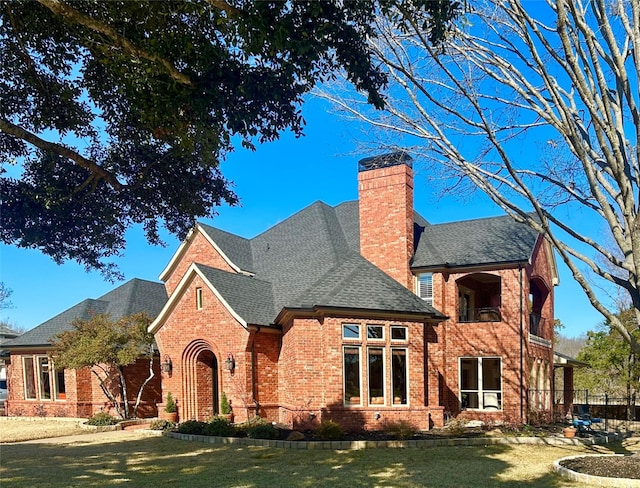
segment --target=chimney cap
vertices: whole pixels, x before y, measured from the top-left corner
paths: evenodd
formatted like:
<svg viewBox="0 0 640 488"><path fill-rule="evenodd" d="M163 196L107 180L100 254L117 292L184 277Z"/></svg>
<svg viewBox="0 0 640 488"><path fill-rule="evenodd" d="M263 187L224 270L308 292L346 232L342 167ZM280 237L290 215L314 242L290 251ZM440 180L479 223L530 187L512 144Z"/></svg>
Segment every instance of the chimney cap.
<svg viewBox="0 0 640 488"><path fill-rule="evenodd" d="M358 164L358 170L359 172L405 164L411 168L413 159L409 154L403 151L396 151L394 152L387 153L376 156L368 157L360 160Z"/></svg>

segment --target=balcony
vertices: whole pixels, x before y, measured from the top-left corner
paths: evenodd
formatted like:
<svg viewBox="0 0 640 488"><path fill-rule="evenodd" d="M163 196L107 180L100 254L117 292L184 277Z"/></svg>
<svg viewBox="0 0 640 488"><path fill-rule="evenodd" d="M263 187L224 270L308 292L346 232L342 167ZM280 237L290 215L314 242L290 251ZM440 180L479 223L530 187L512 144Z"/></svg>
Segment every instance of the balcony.
<svg viewBox="0 0 640 488"><path fill-rule="evenodd" d="M465 309L461 309L459 312L458 322L498 322L502 321L500 307L479 307L481 308Z"/></svg>
<svg viewBox="0 0 640 488"><path fill-rule="evenodd" d="M529 330L530 334L540 337L542 332L545 319L540 314L536 313L530 313L529 318Z"/></svg>

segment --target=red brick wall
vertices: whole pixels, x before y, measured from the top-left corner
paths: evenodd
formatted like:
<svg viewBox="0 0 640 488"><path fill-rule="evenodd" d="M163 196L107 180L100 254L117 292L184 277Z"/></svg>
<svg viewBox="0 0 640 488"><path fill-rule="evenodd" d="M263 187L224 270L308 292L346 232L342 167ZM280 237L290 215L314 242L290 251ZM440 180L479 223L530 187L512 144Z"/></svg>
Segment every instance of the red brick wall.
<svg viewBox="0 0 640 488"><path fill-rule="evenodd" d="M553 358L553 349L529 343L529 316L528 303L530 279L535 276L544 279L550 286L550 292L543 309L544 325L542 335L550 340L553 336L553 290L548 246L538 244L534 252L532 263L520 272L518 268L487 271L482 272L501 276L501 322L478 322L458 323L458 293L457 280L472 273L434 274L434 306L451 318L436 328L443 357L440 366L433 364L438 354L436 347L428 358L430 367L434 369L438 368L442 376L440 387L443 405L449 414L472 418L526 422L528 411L526 390L536 385L531 385L531 366L536 360L542 364L548 378L552 378ZM502 361L502 393L503 411L497 412L467 410L460 413L459 386L459 361L461 357L500 357ZM523 333L522 396L524 420L520 418L521 401L520 388L520 330L521 312ZM520 292L522 285L522 304Z"/></svg>
<svg viewBox="0 0 640 488"><path fill-rule="evenodd" d="M228 271L235 272L215 249L207 239L198 231L196 231L180 260L165 279L165 285L168 295L171 295L189 267L193 262Z"/></svg>
<svg viewBox="0 0 640 488"><path fill-rule="evenodd" d="M424 387L431 379L425 370L425 352L428 347L425 330L433 336L433 326L417 322L389 321L362 318L356 319L335 317L295 319L284 327L279 367L280 387L280 422L298 427L307 427L326 418L333 419L347 429L381 429L385 422L405 420L422 429L443 425L443 410L437 403L431 404L425 402L426 393ZM367 361L367 341L342 340L342 323L357 323L361 325L362 334L366 334L366 324L385 326L385 340L368 343L385 349L385 404L368 406ZM409 394L407 405L393 406L391 396L390 355L389 348L390 344L389 325L400 325L408 327L408 343L393 342L394 346L407 348ZM343 344L359 345L361 349L361 386L362 406L345 406L343 395ZM436 376L432 384L438 384Z"/></svg>
<svg viewBox="0 0 640 488"><path fill-rule="evenodd" d="M249 333L221 303L199 276L194 275L177 301L174 308L155 335L162 358L167 354L171 359L173 366L171 374L162 373L162 399L166 399L167 392L171 392L178 404L178 413L181 421L191 419L205 419L211 404L211 380L215 373L220 397L223 390L232 402L237 421L246 418L246 405L254 405L251 396L250 369L248 359ZM232 353L236 362L236 368L233 375L224 369L224 362L228 355ZM198 311L195 300L196 288L203 288L203 308ZM218 366L214 371L212 366L214 355ZM203 359L207 359L208 363L203 364Z"/></svg>
<svg viewBox="0 0 640 488"><path fill-rule="evenodd" d="M409 289L414 290L413 277L409 269L409 262L413 254L414 239L413 179L413 170L404 164L359 172L359 211L360 233L360 253L367 259Z"/></svg>
<svg viewBox="0 0 640 488"><path fill-rule="evenodd" d="M100 411L107 411L116 417L116 412L111 403L101 389L97 378L87 367L80 370L65 370L65 380L66 398L56 399L25 399L24 386L23 357L30 356L46 356L49 351L35 350L27 353L11 355L11 363L8 369L9 389L8 414L18 416L43 416L87 418ZM155 377L148 383L143 394L138 414L140 418L156 417L156 404L159 400L160 384L159 363L156 357L154 361ZM125 368L125 377L128 387L129 402L132 414L139 387L142 382L148 375L148 360L140 360L135 364Z"/></svg>

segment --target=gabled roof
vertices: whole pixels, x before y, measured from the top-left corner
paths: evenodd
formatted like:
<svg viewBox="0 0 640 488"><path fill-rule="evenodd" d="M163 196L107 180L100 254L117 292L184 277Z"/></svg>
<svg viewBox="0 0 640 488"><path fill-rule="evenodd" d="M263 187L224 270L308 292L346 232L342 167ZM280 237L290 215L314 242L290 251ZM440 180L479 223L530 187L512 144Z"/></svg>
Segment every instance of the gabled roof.
<svg viewBox="0 0 640 488"><path fill-rule="evenodd" d="M317 201L252 239L245 239L201 223L197 228L214 247L220 251L233 269L245 271L245 276L197 264L186 274L197 272L241 324L273 325L283 310L330 308L414 314L443 320L443 315L362 257L359 252L359 214L357 201L346 202L334 207ZM414 268L449 265L460 266L525 262L531 257L538 235L523 224L517 224L509 216L433 225L414 212L415 254L412 264ZM169 303L152 328L157 327L173 305ZM173 295L179 295L180 284Z"/></svg>
<svg viewBox="0 0 640 488"><path fill-rule="evenodd" d="M298 298L289 304L291 308L313 309L317 307L361 309L382 312L389 312L415 314L444 319L442 314L371 263L358 254L353 253L330 270L308 289L301 293Z"/></svg>
<svg viewBox="0 0 640 488"><path fill-rule="evenodd" d="M112 320L117 320L125 316L145 311L149 317L154 318L160 311L167 300L166 290L163 284L139 279L133 279L96 299L86 299L18 337L3 344L4 348L22 347L49 346L53 337L62 332L72 329L72 322L77 319L86 320L98 314L109 314Z"/></svg>
<svg viewBox="0 0 640 488"><path fill-rule="evenodd" d="M411 264L411 268L478 266L528 262L532 256L539 234L523 223L519 223L509 216L495 217L431 225L421 235Z"/></svg>

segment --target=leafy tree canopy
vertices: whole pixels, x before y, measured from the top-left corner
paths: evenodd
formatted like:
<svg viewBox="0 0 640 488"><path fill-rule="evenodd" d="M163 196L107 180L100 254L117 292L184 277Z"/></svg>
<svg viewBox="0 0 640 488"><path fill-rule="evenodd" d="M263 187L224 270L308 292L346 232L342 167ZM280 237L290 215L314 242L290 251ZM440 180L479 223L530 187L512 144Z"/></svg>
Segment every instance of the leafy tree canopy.
<svg viewBox="0 0 640 488"><path fill-rule="evenodd" d="M246 147L276 139L284 129L301 135L304 122L300 110L303 95L319 82L330 80L337 69L343 69L348 79L379 109L384 103L379 93L387 78L373 60L367 39L375 36L373 25L376 14L382 14L402 28L406 21L391 8L396 0L307 1L303 2L257 0L123 1L12 0L0 2L0 157L14 169L0 168L2 200L0 235L3 242L27 248L38 248L58 262L71 258L108 275L118 271L106 261L124 247L125 232L132 224L143 224L148 241L159 244L159 224L182 239L198 218L213 215L220 203L235 204L239 201L219 169L218 162L231 150L234 136ZM459 6L454 0L412 0L403 2L404 8L425 13L433 42L442 39Z"/></svg>
<svg viewBox="0 0 640 488"><path fill-rule="evenodd" d="M140 387L134 409L134 417L137 411L143 389L154 375L153 370L153 335L146 331L151 319L144 313L122 317L118 320L112 320L109 315L99 314L88 320L75 320L72 324L72 329L59 334L51 341L55 352L55 365L59 368L81 369L87 367L98 379L101 389L123 418L130 418L128 402L120 402L121 399L128 398L124 373L124 367L132 364L142 357L147 357L149 361L149 377Z"/></svg>

